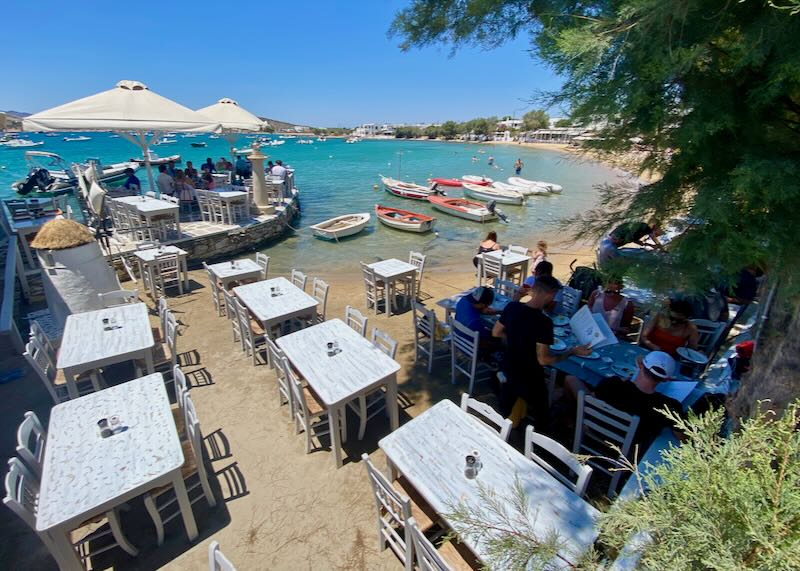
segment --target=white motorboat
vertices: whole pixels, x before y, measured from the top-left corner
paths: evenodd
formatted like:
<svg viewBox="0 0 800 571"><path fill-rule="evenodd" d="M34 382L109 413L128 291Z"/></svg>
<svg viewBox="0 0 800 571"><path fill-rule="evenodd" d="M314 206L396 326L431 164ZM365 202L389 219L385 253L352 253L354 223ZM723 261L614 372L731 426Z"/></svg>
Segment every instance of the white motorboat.
<svg viewBox="0 0 800 571"><path fill-rule="evenodd" d="M87 136L78 136L74 137L64 137L63 140L65 142L79 142L91 140L91 138Z"/></svg>
<svg viewBox="0 0 800 571"><path fill-rule="evenodd" d="M547 194L550 192L543 187L525 186L520 186L496 181L490 186L501 190L518 192L524 196L540 194Z"/></svg>
<svg viewBox="0 0 800 571"><path fill-rule="evenodd" d="M312 144L315 142L311 139L299 139L295 142L298 144Z"/></svg>
<svg viewBox="0 0 800 571"><path fill-rule="evenodd" d="M494 183L493 179L486 177L474 175L465 175L461 177L462 181L474 184L483 185L488 185Z"/></svg>
<svg viewBox="0 0 800 571"><path fill-rule="evenodd" d="M12 139L5 142L0 143L3 148L8 149L28 148L41 146L45 145L43 141L35 142L30 140L24 139Z"/></svg>
<svg viewBox="0 0 800 571"><path fill-rule="evenodd" d="M154 143L152 144L155 146L173 144L177 143L177 139L165 137Z"/></svg>
<svg viewBox="0 0 800 571"><path fill-rule="evenodd" d="M365 228L371 217L370 213L359 213L355 214L348 214L332 218L309 227L315 236L329 240L336 240L359 233Z"/></svg>
<svg viewBox="0 0 800 571"><path fill-rule="evenodd" d="M327 138L323 136L321 136L316 139L317 142L323 142L327 141Z"/></svg>
<svg viewBox="0 0 800 571"><path fill-rule="evenodd" d="M516 205L522 205L524 201L524 197L521 193L514 191L501 190L490 186L482 186L469 183L463 183L464 192L467 196L481 200L489 201L493 200L498 203Z"/></svg>
<svg viewBox="0 0 800 571"><path fill-rule="evenodd" d="M155 166L172 162L178 164L182 162L181 154L176 154L165 157L161 157L157 154L155 152L149 151L150 164ZM140 157L136 158L131 158L130 161L135 163L138 165L144 165L146 161L144 157Z"/></svg>
<svg viewBox="0 0 800 571"><path fill-rule="evenodd" d="M563 187L554 183L551 183L543 181L538 181L530 180L519 177L509 177L508 182L513 185L520 186L537 187L546 189L549 193L562 193Z"/></svg>
<svg viewBox="0 0 800 571"><path fill-rule="evenodd" d="M69 164L58 154L41 151L28 151L25 155L25 159L28 166L28 175L25 179L14 182L11 187L20 194L27 194L32 192L41 193L63 194L76 188L78 183L72 167L84 169L90 165L84 164ZM125 179L125 169L132 168L135 172L140 166L134 161L102 165L99 159L91 159L99 175L98 182L108 184Z"/></svg>
<svg viewBox="0 0 800 571"><path fill-rule="evenodd" d="M286 141L284 140L272 140L268 143L270 147L271 146L279 146L285 144Z"/></svg>

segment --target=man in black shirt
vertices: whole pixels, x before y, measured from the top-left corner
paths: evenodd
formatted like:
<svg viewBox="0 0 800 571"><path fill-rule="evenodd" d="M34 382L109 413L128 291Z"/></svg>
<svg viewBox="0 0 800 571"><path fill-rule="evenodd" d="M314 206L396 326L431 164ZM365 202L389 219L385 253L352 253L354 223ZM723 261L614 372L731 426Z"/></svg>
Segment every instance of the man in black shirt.
<svg viewBox="0 0 800 571"><path fill-rule="evenodd" d="M559 355L551 353L550 347L553 343L553 325L551 320L543 311L553 300L561 286L553 276L542 276L537 279L530 290L528 302L509 302L492 330L493 336L504 339L506 345L501 370L505 382L501 376L500 403L500 412L507 417L519 397L524 400L540 430L544 431L548 423L548 393L544 377L543 366L554 364L573 355L588 355L592 350L586 346L573 347Z"/></svg>

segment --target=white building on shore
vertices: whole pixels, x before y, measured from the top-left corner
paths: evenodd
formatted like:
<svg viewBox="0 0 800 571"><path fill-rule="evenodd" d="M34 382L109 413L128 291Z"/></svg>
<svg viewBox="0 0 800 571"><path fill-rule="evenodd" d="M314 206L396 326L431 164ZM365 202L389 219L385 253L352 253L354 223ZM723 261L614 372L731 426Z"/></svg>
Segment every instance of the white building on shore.
<svg viewBox="0 0 800 571"><path fill-rule="evenodd" d="M365 123L355 128L352 135L364 138L389 137L394 137L395 133L394 126L387 124Z"/></svg>

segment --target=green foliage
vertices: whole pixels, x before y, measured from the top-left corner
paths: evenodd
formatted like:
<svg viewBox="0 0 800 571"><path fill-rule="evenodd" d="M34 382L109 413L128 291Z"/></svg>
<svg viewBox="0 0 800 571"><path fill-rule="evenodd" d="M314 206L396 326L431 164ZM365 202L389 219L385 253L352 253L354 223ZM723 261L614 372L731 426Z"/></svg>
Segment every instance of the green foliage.
<svg viewBox="0 0 800 571"><path fill-rule="evenodd" d="M395 138L414 138L423 136L423 131L419 127L404 126L395 128Z"/></svg>
<svg viewBox="0 0 800 571"><path fill-rule="evenodd" d="M571 127L573 122L569 119L563 118L565 119L560 119L556 121L554 126L557 127Z"/></svg>
<svg viewBox="0 0 800 571"><path fill-rule="evenodd" d="M390 32L402 37L402 49L441 42L457 47L469 44L492 48L523 32L531 36L535 55L566 80L558 93L539 94L545 104L567 106L575 123L604 125L591 146L601 152L623 153L631 150L635 139L645 151L638 159L638 169L659 172L662 178L636 192L624 193L628 200L604 202L596 212L571 220L575 237L599 236L620 220L648 219L665 222L680 215L705 221L691 229L672 251L674 287L680 286L682 270L704 269L731 276L748 263L765 265L786 284L800 276L800 208L800 90L800 20L797 0L774 0L770 3L747 1L724 3L708 0L596 0L582 3L568 0L413 0L395 19Z"/></svg>
<svg viewBox="0 0 800 571"><path fill-rule="evenodd" d="M430 139L434 139L440 136L441 132L440 128L432 125L429 126L424 129L424 135Z"/></svg>
<svg viewBox="0 0 800 571"><path fill-rule="evenodd" d="M441 135L446 139L451 139L455 137L459 132L459 126L456 122L452 121L447 121L442 124L440 129Z"/></svg>
<svg viewBox="0 0 800 571"><path fill-rule="evenodd" d="M645 476L635 475L650 491L640 499L617 501L601 519L601 541L618 550L634 535L643 532L651 538L644 551L639 568L655 570L710 570L731 571L743 569L788 570L800 568L800 433L795 429L800 401L796 401L779 420L770 413L759 413L743 423L740 431L727 440L718 435L723 413L717 411L685 421L671 415L676 424L689 438L685 443L664 453L665 461Z"/></svg>
<svg viewBox="0 0 800 571"><path fill-rule="evenodd" d="M541 129L547 129L549 126L550 119L548 114L543 110L533 110L523 114L523 129L531 131Z"/></svg>

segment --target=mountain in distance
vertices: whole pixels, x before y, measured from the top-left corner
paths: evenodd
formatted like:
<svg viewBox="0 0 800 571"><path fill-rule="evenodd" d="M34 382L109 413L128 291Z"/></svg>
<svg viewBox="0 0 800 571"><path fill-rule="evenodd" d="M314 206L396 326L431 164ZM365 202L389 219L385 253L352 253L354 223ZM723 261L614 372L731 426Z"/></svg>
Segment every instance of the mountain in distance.
<svg viewBox="0 0 800 571"><path fill-rule="evenodd" d="M2 111L3 114L4 112L7 116L19 118L23 118L28 116L32 113L14 111L12 110L8 110L6 111Z"/></svg>

